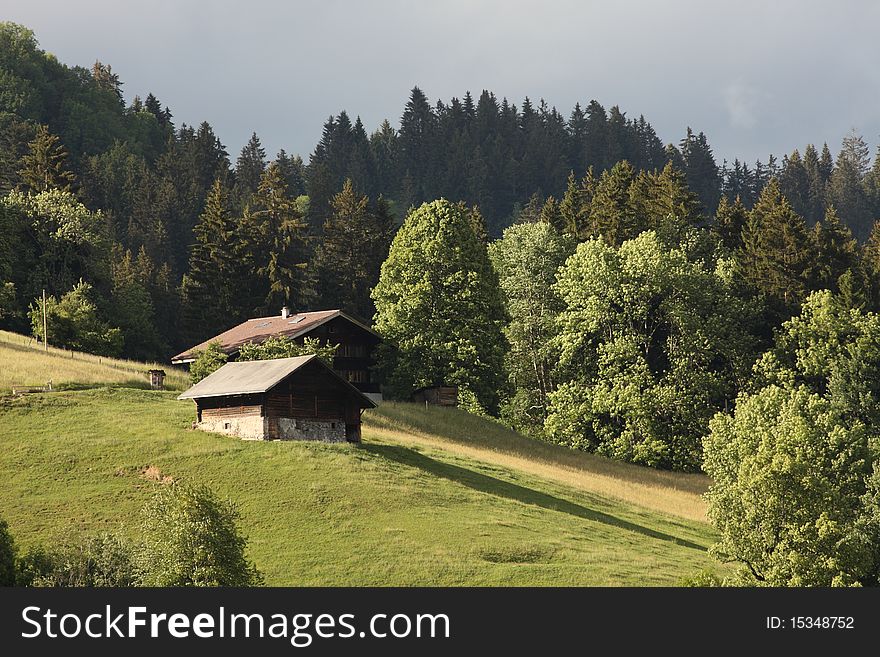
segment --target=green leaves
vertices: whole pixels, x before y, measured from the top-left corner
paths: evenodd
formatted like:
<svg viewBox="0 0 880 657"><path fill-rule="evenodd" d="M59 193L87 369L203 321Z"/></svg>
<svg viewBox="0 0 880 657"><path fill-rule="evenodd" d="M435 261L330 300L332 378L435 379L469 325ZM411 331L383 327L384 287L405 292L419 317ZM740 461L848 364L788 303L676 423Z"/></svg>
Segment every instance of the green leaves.
<svg viewBox="0 0 880 657"><path fill-rule="evenodd" d="M99 355L114 356L120 355L122 348L122 335L119 328L112 327L101 318L94 300L94 292L91 285L81 281L58 300L51 296L46 299L46 310L48 329L48 342L52 345ZM31 305L28 313L34 336L43 340L43 299L38 299Z"/></svg>
<svg viewBox="0 0 880 657"><path fill-rule="evenodd" d="M565 305L558 319L559 364L554 375L566 383L550 396L550 409L545 427L549 436L558 442L655 467L697 470L701 461L700 443L711 415L734 397L737 386L754 353L754 341L750 335L751 307L737 297L723 266L711 269L705 262L692 262L683 250L668 247L654 232L646 232L617 249L597 239L582 244L559 272L555 290Z"/></svg>
<svg viewBox="0 0 880 657"><path fill-rule="evenodd" d="M262 577L257 569L245 556L246 540L237 527L239 512L232 502L220 500L208 487L174 483L160 487L152 499L144 508L141 515L142 541L136 557L136 564L140 572L139 583L145 586L253 586L262 584Z"/></svg>
<svg viewBox="0 0 880 657"><path fill-rule="evenodd" d="M423 205L410 214L393 240L388 258L382 266L380 278L372 294L377 309L375 327L389 343L381 347L380 360L393 393L405 399L417 387L442 384L459 385L473 392L481 406L492 413L498 408L498 391L502 388L505 342L502 332L505 314L497 277L464 209L445 200Z"/></svg>
<svg viewBox="0 0 880 657"><path fill-rule="evenodd" d="M712 550L723 559L742 562L757 582L778 586L827 586L876 583L878 563L873 553L879 536L877 522L866 517L862 500L871 471L866 426L860 422L849 422L838 407L802 386L792 389L771 385L748 397L740 398L734 416L717 415L711 422L711 435L706 439L704 471L715 481L708 494L710 518L723 537Z"/></svg>
<svg viewBox="0 0 880 657"><path fill-rule="evenodd" d="M228 356L223 350L220 342L210 342L204 350L197 352L196 358L190 367L190 372L191 380L193 384L197 383L224 365L228 361Z"/></svg>
<svg viewBox="0 0 880 657"><path fill-rule="evenodd" d="M319 339L306 337L302 344L288 337L279 336L270 338L260 343L249 342L241 345L237 360L242 361L267 360L267 359L286 358L305 355L315 354L331 366L339 345L326 343L322 346Z"/></svg>

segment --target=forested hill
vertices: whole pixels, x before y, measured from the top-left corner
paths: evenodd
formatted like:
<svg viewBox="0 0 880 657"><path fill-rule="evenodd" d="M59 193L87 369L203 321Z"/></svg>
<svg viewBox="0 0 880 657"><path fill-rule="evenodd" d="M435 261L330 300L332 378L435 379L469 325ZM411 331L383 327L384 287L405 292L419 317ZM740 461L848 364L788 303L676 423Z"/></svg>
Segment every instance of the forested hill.
<svg viewBox="0 0 880 657"><path fill-rule="evenodd" d="M84 306L95 318L88 330L61 327L55 341L75 348L140 358L161 358L256 313L275 313L284 302L298 309L340 306L369 320L374 310L368 292L374 286L392 236L408 208L441 197L467 205L477 226L494 239L511 223L545 220L583 240L609 219L624 236L641 225L630 215L667 209L701 217L707 226L718 212L733 247L749 212L773 177L778 183L769 194L810 225L820 220L831 206L858 238L867 239L873 219L880 215L880 157L871 165L867 145L855 134L845 139L835 161L828 147L808 147L767 163L717 162L706 135L688 130L680 142L665 144L644 117L630 118L617 106L607 109L593 100L564 114L542 101L513 104L488 92L435 102L414 87L398 122L385 121L372 132L345 110L328 119L309 161L282 151L269 158L256 134L237 156L231 156L208 122L178 126L169 107L146 90L127 89L109 64L69 67L41 49L33 33L21 25L1 23L0 40L0 326L29 331L28 311L45 287L51 309L61 318ZM797 248L809 250L816 246L804 236Z"/></svg>

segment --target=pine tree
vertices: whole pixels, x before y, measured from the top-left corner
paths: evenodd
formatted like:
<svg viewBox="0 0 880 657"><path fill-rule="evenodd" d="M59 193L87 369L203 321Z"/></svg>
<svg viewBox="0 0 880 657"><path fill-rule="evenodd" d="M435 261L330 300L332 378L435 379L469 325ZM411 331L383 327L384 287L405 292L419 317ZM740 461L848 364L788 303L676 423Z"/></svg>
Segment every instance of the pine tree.
<svg viewBox="0 0 880 657"><path fill-rule="evenodd" d="M369 293L378 280L380 267L386 256L391 238L392 227L390 214L382 198L371 208L367 197L356 194L351 180L346 180L341 191L335 195L331 203L332 211L324 226L323 241L316 259L319 265L323 292L322 303L331 307L340 307L364 319L372 318L373 308Z"/></svg>
<svg viewBox="0 0 880 657"><path fill-rule="evenodd" d="M668 223L672 217L672 223L682 226L696 226L701 224L704 220L701 203L697 195L689 188L684 173L680 170L675 168L671 163L667 163L659 174L647 174L647 179L649 183L647 201L644 207L643 219L646 223L646 228L658 228Z"/></svg>
<svg viewBox="0 0 880 657"><path fill-rule="evenodd" d="M809 174L804 161L801 158L799 151L795 149L790 156L783 157L783 163L779 178L779 184L782 194L787 198L795 212L808 219L812 208L811 197L811 188Z"/></svg>
<svg viewBox="0 0 880 657"><path fill-rule="evenodd" d="M551 225L561 235L565 226L559 208L559 204L552 195L547 198L542 207L539 216L539 221Z"/></svg>
<svg viewBox="0 0 880 657"><path fill-rule="evenodd" d="M103 64L100 61L96 61L92 68L92 76L99 89L109 93L119 105L123 105L123 97L121 89L122 84L118 74L113 74L111 66Z"/></svg>
<svg viewBox="0 0 880 657"><path fill-rule="evenodd" d="M309 267L309 248L308 225L294 199L289 197L282 172L276 164L272 163L261 176L250 217L257 239L255 254L258 264L258 273L263 276L268 284L268 292L264 308L268 310L283 307L306 308L314 295L314 274Z"/></svg>
<svg viewBox="0 0 880 657"><path fill-rule="evenodd" d="M252 195L256 193L266 168L266 154L256 133L253 133L247 144L242 149L236 161L235 170L236 192L241 202L246 202Z"/></svg>
<svg viewBox="0 0 880 657"><path fill-rule="evenodd" d="M194 243L190 248L188 271L183 278L181 291L182 305L182 329L189 343L197 343L243 319L253 309L244 297L249 287L243 278L247 275L243 268L248 265L240 250L243 241L232 213L229 192L219 179L214 182L205 202L205 207L193 231Z"/></svg>
<svg viewBox="0 0 880 657"><path fill-rule="evenodd" d="M825 191L826 183L822 178L820 167L819 155L814 145L809 144L805 151L803 163L806 174L808 187L808 193L807 208L805 217L808 221L814 223L820 221L824 213L825 203Z"/></svg>
<svg viewBox="0 0 880 657"><path fill-rule="evenodd" d="M61 143L59 138L49 132L46 125L37 125L36 136L28 145L28 153L21 159L22 168L18 171L24 187L38 193L54 189L66 191L71 191L75 183L75 176L67 167L67 161L68 153Z"/></svg>
<svg viewBox="0 0 880 657"><path fill-rule="evenodd" d="M129 358L141 360L159 359L165 354L167 347L163 345L156 326L153 302L144 281L150 279L152 274L152 262L148 260L145 251L135 261L130 250L124 250L118 244L113 247L111 263L112 288L111 297L111 314L114 323L121 329L125 354Z"/></svg>
<svg viewBox="0 0 880 657"><path fill-rule="evenodd" d="M774 177L763 190L743 231L743 244L739 259L742 272L746 280L768 298L778 318L785 319L795 312L807 292L812 265L814 242L803 218L796 214L780 191L778 182Z"/></svg>
<svg viewBox="0 0 880 657"><path fill-rule="evenodd" d="M833 206L829 206L824 220L816 224L814 231L817 248L813 273L813 289L826 289L836 292L840 292L839 283L842 276L848 271L853 276L851 271L858 266L858 245L851 232L840 220Z"/></svg>
<svg viewBox="0 0 880 657"><path fill-rule="evenodd" d="M596 187L596 191L591 203L588 232L588 236L601 236L608 244L618 245L637 234L637 218L634 216L629 194L629 189L635 176L632 166L625 160L617 163L610 170L603 172Z"/></svg>
<svg viewBox="0 0 880 657"><path fill-rule="evenodd" d="M701 202L710 214L714 212L720 198L721 180L719 171L712 150L703 131L696 135L688 127L686 136L680 143L679 147L684 164L683 170L686 176L688 186L699 198Z"/></svg>
<svg viewBox="0 0 880 657"><path fill-rule="evenodd" d="M827 185L830 181L834 168L834 161L827 143L824 143L819 161L819 172L821 177L822 183Z"/></svg>
<svg viewBox="0 0 880 657"><path fill-rule="evenodd" d="M716 211L714 224L712 226L712 230L726 247L732 251L742 247L742 232L748 220L748 212L738 195L732 204L723 196Z"/></svg>
<svg viewBox="0 0 880 657"><path fill-rule="evenodd" d="M828 186L828 202L833 205L856 236L863 239L868 236L871 226L871 205L865 183L870 161L869 150L863 139L853 131L845 138Z"/></svg>
<svg viewBox="0 0 880 657"><path fill-rule="evenodd" d="M386 118L370 138L370 147L372 151L376 169L377 185L378 190L383 194L393 193L397 185L398 166L397 145L397 133Z"/></svg>
<svg viewBox="0 0 880 657"><path fill-rule="evenodd" d="M306 194L305 177L305 167L302 158L298 155L290 157L283 148L276 155L275 163L280 169L288 188L288 193L294 198Z"/></svg>
<svg viewBox="0 0 880 657"><path fill-rule="evenodd" d="M397 151L399 159L399 171L410 178L407 185L401 185L400 198L411 204L419 203L431 197L434 191L434 182L437 178L436 158L438 157L437 130L437 117L426 96L418 87L413 87L402 116L397 141ZM404 189L408 185L411 189Z"/></svg>
<svg viewBox="0 0 880 657"><path fill-rule="evenodd" d="M559 212L562 222L562 228L560 232L576 238L585 230L588 216L591 199L586 197L584 186L576 178L573 171L569 174L565 195L559 205Z"/></svg>

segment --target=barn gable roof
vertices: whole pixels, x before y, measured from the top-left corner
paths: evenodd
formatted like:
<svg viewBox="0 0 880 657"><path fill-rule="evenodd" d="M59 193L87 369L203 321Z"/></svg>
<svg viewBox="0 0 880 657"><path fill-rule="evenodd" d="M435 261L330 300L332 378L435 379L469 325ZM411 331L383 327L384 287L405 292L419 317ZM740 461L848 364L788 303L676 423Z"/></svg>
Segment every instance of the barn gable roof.
<svg viewBox="0 0 880 657"><path fill-rule="evenodd" d="M315 355L310 355L287 358L253 361L244 361L227 363L180 395L177 399L193 399L248 394L259 394L267 392L294 373L313 361L322 367L340 382L348 391L359 398L362 408L374 408L376 404L328 366Z"/></svg>
<svg viewBox="0 0 880 657"><path fill-rule="evenodd" d="M219 342L224 353L232 353L238 350L243 344L251 342L260 343L272 337L281 337L296 338L304 335L336 317L341 317L353 324L379 338L378 334L368 326L348 315L339 309L298 313L287 316L278 315L247 320L171 358L171 363L185 363L194 360L197 352L206 349L211 342Z"/></svg>

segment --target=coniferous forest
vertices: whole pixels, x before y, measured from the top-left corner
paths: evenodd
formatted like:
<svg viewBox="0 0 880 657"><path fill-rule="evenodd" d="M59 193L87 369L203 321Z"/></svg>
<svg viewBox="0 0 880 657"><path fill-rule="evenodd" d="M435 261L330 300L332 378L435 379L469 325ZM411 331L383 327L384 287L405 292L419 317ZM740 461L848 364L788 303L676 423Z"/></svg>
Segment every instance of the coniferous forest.
<svg viewBox="0 0 880 657"><path fill-rule="evenodd" d="M4 22L0 26L0 325L71 349L135 359L162 359L251 317L276 314L284 304L296 310L340 308L370 324L385 337L379 363L388 396L406 399L420 385L458 384L462 406L531 436L651 467L708 473L716 483L709 494L710 518L722 534L723 551L749 567L750 582L876 584L880 576L878 443L871 429L880 422L880 160L854 131L837 144L793 143L791 153L754 162L718 160L705 133L685 126L682 137L667 143L643 116L588 100L562 112L542 99L514 103L487 90L435 101L414 86L398 117L365 127L353 106L329 117L311 154L267 153L256 133L239 153L229 153L207 120L196 127L175 121L172 100L126 87L109 63L69 67L41 49L32 31ZM805 501L792 521L771 506L790 493ZM800 558L813 550L842 556L836 561ZM42 336L43 289L50 330Z"/></svg>

